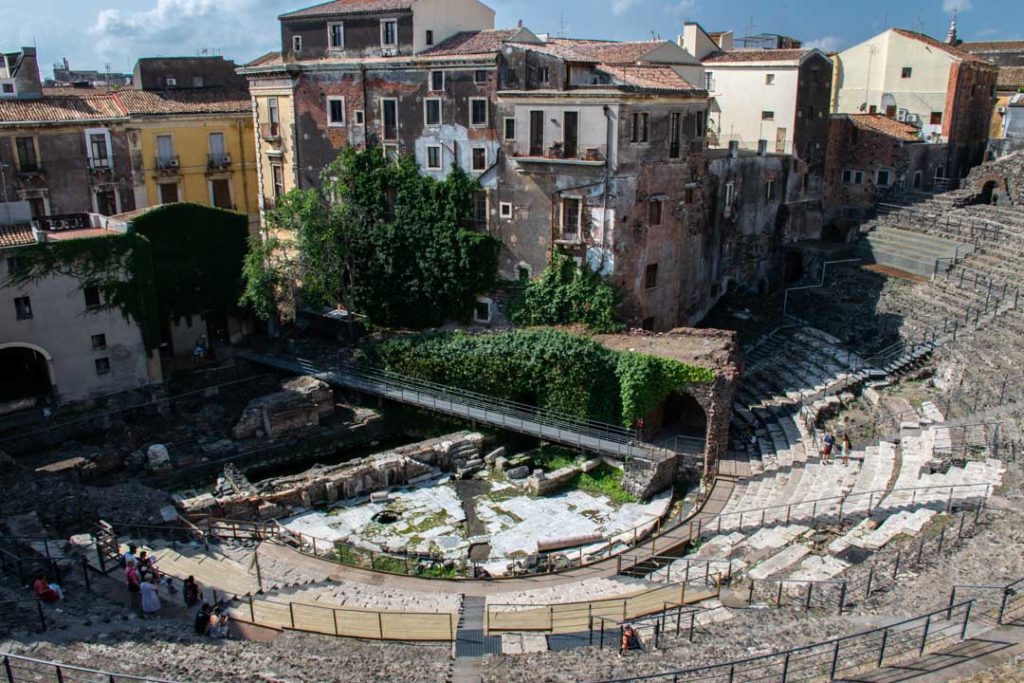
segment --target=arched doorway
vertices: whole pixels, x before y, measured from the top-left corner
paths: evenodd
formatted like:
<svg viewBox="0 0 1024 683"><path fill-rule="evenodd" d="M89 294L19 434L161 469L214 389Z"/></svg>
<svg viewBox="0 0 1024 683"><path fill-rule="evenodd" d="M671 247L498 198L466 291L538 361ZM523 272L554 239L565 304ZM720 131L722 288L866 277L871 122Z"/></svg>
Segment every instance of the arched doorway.
<svg viewBox="0 0 1024 683"><path fill-rule="evenodd" d="M700 438L705 438L707 430L707 418L703 408L696 399L689 395L678 392L672 392L666 399L662 407L662 417L659 434L663 439L678 436Z"/></svg>
<svg viewBox="0 0 1024 683"><path fill-rule="evenodd" d="M984 183L983 187L978 199L978 203L987 205L992 204L994 205L998 203L998 195L996 191L997 185L996 181L990 180Z"/></svg>
<svg viewBox="0 0 1024 683"><path fill-rule="evenodd" d="M5 402L44 396L50 393L52 384L48 357L39 349L24 345L8 345L0 349L0 402Z"/></svg>

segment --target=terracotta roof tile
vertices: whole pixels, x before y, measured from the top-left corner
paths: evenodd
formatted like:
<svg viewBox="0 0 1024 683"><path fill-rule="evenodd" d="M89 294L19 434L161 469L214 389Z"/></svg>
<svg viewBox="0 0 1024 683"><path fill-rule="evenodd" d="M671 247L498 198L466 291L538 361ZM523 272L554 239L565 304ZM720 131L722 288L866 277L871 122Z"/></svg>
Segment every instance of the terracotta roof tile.
<svg viewBox="0 0 1024 683"><path fill-rule="evenodd" d="M116 95L126 112L131 115L192 114L209 114L251 112L251 100L248 93L216 88L207 89L189 89L158 91L147 91L127 89L119 91Z"/></svg>
<svg viewBox="0 0 1024 683"><path fill-rule="evenodd" d="M757 62L798 62L810 49L742 49L723 52L706 57L703 63L734 63Z"/></svg>
<svg viewBox="0 0 1024 683"><path fill-rule="evenodd" d="M106 228L81 228L79 229L71 229L52 231L46 232L46 240L49 242L64 241L121 235L125 233Z"/></svg>
<svg viewBox="0 0 1024 683"><path fill-rule="evenodd" d="M551 43L569 46L577 54L604 64L634 64L641 61L642 57L662 45L666 41L648 41L620 42L554 39Z"/></svg>
<svg viewBox="0 0 1024 683"><path fill-rule="evenodd" d="M1020 87L1024 87L1024 66L1009 66L1005 67L1000 67L997 82L997 87L1005 88Z"/></svg>
<svg viewBox="0 0 1024 683"><path fill-rule="evenodd" d="M929 36L924 34L904 29L894 28L893 32L904 37L923 43L933 48L938 49L960 60L981 63L990 63L985 60L961 48L952 46Z"/></svg>
<svg viewBox="0 0 1024 683"><path fill-rule="evenodd" d="M18 225L4 226L0 226L0 247L7 247L28 246L36 243L36 239L33 232L31 225L23 224Z"/></svg>
<svg viewBox="0 0 1024 683"><path fill-rule="evenodd" d="M97 93L65 95L49 95L36 99L0 100L0 125L24 122L68 123L91 121L124 119L125 115L109 93Z"/></svg>
<svg viewBox="0 0 1024 683"><path fill-rule="evenodd" d="M411 9L417 0L335 0L279 15L280 19L317 17L359 13L372 13Z"/></svg>
<svg viewBox="0 0 1024 683"><path fill-rule="evenodd" d="M600 64L598 69L607 73L627 86L645 91L656 92L700 92L699 88L682 78L670 66L654 65L616 65Z"/></svg>
<svg viewBox="0 0 1024 683"><path fill-rule="evenodd" d="M853 125L860 129L882 134L906 142L915 142L921 139L920 130L913 126L879 114L846 114Z"/></svg>
<svg viewBox="0 0 1024 683"><path fill-rule="evenodd" d="M421 53L424 57L497 53L501 48L502 43L515 35L519 31L515 29L502 29L498 30L468 31L457 33L431 48Z"/></svg>
<svg viewBox="0 0 1024 683"><path fill-rule="evenodd" d="M1024 52L1024 40L1007 40L1003 41L989 41L967 42L962 43L957 47L971 53L998 52Z"/></svg>

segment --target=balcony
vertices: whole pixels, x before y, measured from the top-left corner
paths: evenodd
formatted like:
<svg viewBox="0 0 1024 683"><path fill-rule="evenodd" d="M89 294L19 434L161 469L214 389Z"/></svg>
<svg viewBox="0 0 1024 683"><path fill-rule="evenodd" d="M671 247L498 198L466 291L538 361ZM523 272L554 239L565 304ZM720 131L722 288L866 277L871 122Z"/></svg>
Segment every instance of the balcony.
<svg viewBox="0 0 1024 683"><path fill-rule="evenodd" d="M33 179L45 175L42 165L38 163L22 163L18 169L18 177L24 180Z"/></svg>
<svg viewBox="0 0 1024 683"><path fill-rule="evenodd" d="M581 154L579 149L566 149L559 143L538 154L538 150L531 150L532 154L522 155L514 155L514 159L519 162L528 163L553 164L563 164L581 166L605 166L606 160L603 151L599 148L585 148Z"/></svg>
<svg viewBox="0 0 1024 683"><path fill-rule="evenodd" d="M208 171L225 171L230 169L232 162L231 155L224 153L208 154Z"/></svg>
<svg viewBox="0 0 1024 683"><path fill-rule="evenodd" d="M280 124L274 123L262 123L259 125L260 135L263 140L270 142L279 143L281 140Z"/></svg>
<svg viewBox="0 0 1024 683"><path fill-rule="evenodd" d="M88 160L90 170L93 175L98 176L113 176L112 160L108 157L93 157Z"/></svg>
<svg viewBox="0 0 1024 683"><path fill-rule="evenodd" d="M180 159L176 156L164 156L158 155L155 160L155 167L159 175L176 175L179 173L180 165Z"/></svg>

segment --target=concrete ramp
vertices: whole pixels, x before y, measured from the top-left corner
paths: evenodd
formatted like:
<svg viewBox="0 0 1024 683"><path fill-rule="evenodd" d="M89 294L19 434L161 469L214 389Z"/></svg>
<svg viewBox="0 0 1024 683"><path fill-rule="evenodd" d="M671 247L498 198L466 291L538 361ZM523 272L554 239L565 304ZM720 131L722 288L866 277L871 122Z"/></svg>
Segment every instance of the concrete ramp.
<svg viewBox="0 0 1024 683"><path fill-rule="evenodd" d="M921 276L929 277L950 267L953 260L962 258L973 250L973 245L958 242L922 233L885 226L878 226L861 238L857 245L857 253L865 262L874 263Z"/></svg>

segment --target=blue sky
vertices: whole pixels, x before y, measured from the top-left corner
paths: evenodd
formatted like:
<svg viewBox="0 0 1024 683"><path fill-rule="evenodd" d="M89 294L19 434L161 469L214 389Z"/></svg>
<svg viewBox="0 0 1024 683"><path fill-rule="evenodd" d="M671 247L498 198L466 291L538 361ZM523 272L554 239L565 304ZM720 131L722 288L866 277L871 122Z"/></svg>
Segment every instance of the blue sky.
<svg viewBox="0 0 1024 683"><path fill-rule="evenodd" d="M578 37L625 39L674 38L684 20L696 20L708 30L733 30L740 36L752 26L754 32L784 33L825 49L843 49L892 26L921 30L940 38L945 36L953 7L959 7L960 36L966 40L1024 39L1024 3L1017 0L905 0L896 4L887 0L854 0L850 2L807 0L562 0L555 2L536 0L489 0L497 12L497 26L513 26L519 18L534 31ZM198 54L203 48L243 63L278 46L277 13L317 3L300 0L34 0L5 7L5 19L0 26L0 51L36 44L45 74L64 56L74 67L125 70L140 56Z"/></svg>

